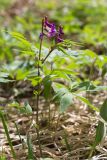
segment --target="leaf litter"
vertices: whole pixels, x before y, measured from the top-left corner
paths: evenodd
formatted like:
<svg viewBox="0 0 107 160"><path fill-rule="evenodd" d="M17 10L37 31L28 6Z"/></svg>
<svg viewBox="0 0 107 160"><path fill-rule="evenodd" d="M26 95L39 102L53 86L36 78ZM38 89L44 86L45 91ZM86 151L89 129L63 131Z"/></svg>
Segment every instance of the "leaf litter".
<svg viewBox="0 0 107 160"><path fill-rule="evenodd" d="M40 141L42 145L42 147L44 159L48 157L49 158L57 160L86 160L89 155L95 136L95 131L98 121L98 114L95 112L91 111L81 102L76 100L75 98L75 103L70 107L66 113L62 113L61 112L60 117L55 108L55 104L51 104L51 126L48 126L48 115L47 104L41 97L40 104L39 120L40 124ZM28 115L19 113L19 112L16 108L12 108L8 106L8 105L4 103L5 105L0 108L5 107L6 117L8 124L8 128L12 143L14 147L17 157L17 159L23 160L27 160L28 158L27 138L26 137L27 132L30 133L31 137L32 144L34 156L37 158L35 159L40 159L40 154L38 146L37 136L36 131L34 126L36 117L36 113L34 109L33 110L33 122L32 119L32 114ZM12 160L12 157L11 157L9 145L6 139L4 130L1 122L0 125L0 135L1 139L0 144L0 151L2 155L2 151L6 155L8 159ZM107 156L106 145L107 143L106 138L102 146L98 145L94 152L94 156L90 159L94 160L95 159L99 159L103 160ZM91 100L96 104L99 105L99 103L98 99L100 98L101 103L101 99L106 98L106 92L101 92L99 95L91 96ZM30 98L29 98L31 105L35 104L35 100ZM20 138L14 123L14 122L17 124L18 130L20 134ZM26 101L26 98L20 98L21 103L22 102ZM9 115L8 113L9 110Z"/></svg>

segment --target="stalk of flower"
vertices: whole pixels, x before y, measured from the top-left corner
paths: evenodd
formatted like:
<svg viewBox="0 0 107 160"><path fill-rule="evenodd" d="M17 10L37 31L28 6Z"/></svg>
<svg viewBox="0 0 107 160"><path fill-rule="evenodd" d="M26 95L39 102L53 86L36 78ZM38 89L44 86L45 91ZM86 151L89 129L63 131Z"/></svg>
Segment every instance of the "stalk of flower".
<svg viewBox="0 0 107 160"><path fill-rule="evenodd" d="M63 27L60 25L58 28L58 30L56 30L56 27L54 23L50 23L47 18L48 17L44 17L42 25L43 27L42 33L40 33L40 36L39 36L42 41L44 36L50 39L50 40L53 39L54 39L55 43L55 45L51 47L50 51L49 52L42 62L42 65L44 63L51 53L56 47L57 44L63 42L63 34L64 36Z"/></svg>

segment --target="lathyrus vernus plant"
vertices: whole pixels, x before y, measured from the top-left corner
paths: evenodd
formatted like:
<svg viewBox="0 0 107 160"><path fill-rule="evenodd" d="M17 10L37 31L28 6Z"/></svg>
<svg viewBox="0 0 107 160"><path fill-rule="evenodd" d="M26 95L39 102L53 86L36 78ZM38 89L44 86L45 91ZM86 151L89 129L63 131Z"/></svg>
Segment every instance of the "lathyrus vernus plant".
<svg viewBox="0 0 107 160"><path fill-rule="evenodd" d="M87 106L88 106L95 111L99 112L99 109L90 103L89 100L82 96L81 95L82 92L89 92L98 91L103 89L107 89L107 87L105 86L96 86L96 84L86 79L86 80L82 81L78 76L79 67L80 67L77 62L79 58L79 60L84 60L80 63L84 62L85 55L80 52L85 52L83 51L78 51L80 50L74 52L70 49L72 49L72 45L78 45L77 43L73 42L70 40L64 40L64 33L63 29L61 25L57 29L55 24L48 21L47 17L44 17L42 21L41 28L41 32L39 36L39 48L33 44L32 44L28 41L27 41L25 37L19 33L12 32L11 35L17 39L19 41L18 45L21 49L25 50L20 52L30 57L29 60L32 56L33 65L32 69L27 70L25 67L23 71L22 71L23 76L19 75L24 79L22 80L27 80L31 81L31 84L35 87L34 92L36 96L36 114L34 118L36 117L36 125L34 124L36 128L39 147L41 157L43 156L42 151L41 142L40 144L39 122L39 106L40 96L42 92L44 96L44 97L48 103L49 107L49 123L50 125L51 116L51 112L50 103L53 102L57 101L59 105L59 114L65 112L65 111L73 102L73 98L75 97L87 104ZM26 106L25 104L25 110L22 111L30 115L33 112L28 103ZM44 48L44 47L43 43L45 39L48 39L50 46L49 48ZM20 108L20 105L19 107L17 103L17 107ZM72 62L71 66L69 64ZM27 74L23 74L24 72ZM44 50L46 49L47 51Z"/></svg>

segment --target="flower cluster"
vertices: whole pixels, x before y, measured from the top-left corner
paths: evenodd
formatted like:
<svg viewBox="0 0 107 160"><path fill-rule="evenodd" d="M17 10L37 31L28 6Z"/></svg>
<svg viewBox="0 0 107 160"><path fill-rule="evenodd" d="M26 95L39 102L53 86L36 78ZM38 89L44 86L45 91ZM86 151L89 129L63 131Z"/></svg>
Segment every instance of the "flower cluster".
<svg viewBox="0 0 107 160"><path fill-rule="evenodd" d="M42 33L40 33L40 39L42 39L44 35L45 36L49 38L54 38L56 43L64 42L63 41L63 36L64 34L62 26L59 26L58 30L56 30L56 27L54 23L50 23L47 18L46 16L43 20L42 25Z"/></svg>

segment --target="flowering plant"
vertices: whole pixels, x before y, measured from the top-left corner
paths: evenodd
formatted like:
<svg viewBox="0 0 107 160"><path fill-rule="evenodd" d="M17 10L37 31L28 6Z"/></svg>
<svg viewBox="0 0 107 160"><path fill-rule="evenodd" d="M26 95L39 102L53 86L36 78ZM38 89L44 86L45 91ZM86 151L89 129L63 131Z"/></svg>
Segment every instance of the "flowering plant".
<svg viewBox="0 0 107 160"><path fill-rule="evenodd" d="M29 80L34 88L34 93L36 96L36 114L33 114L32 107L26 102L22 108L19 103L14 103L13 105L20 109L20 112L26 113L28 116L32 116L31 122L36 129L38 143L40 152L40 156L43 157L42 147L41 143L40 134L41 134L40 129L41 125L39 110L40 112L40 105L39 107L40 97L43 95L48 108L48 114L44 114L49 126L51 129L53 115L52 114L53 111L51 107L51 103L58 104L59 108L60 114L58 114L58 119L56 123L55 130L57 130L58 123L60 115L64 113L67 108L73 104L73 98L77 98L85 103L92 109L100 113L100 115L106 122L107 120L106 112L107 100L103 105L101 110L90 103L85 97L81 96L81 92L91 92L98 91L103 89L107 89L107 86L97 86L89 80L90 75L88 76L88 80L83 77L83 80L81 79L83 74L79 68L86 63L87 65L87 57L93 57L88 59L88 63L91 65L93 70L93 63L91 63L92 58L98 59L98 56L94 53L90 51L81 51L79 50L75 52L71 50L72 46L78 44L69 40L63 40L64 35L63 28L61 25L57 28L55 24L51 22L49 22L47 17L44 17L42 21L41 34L40 32L39 40L40 44L39 49L33 45L21 34L16 32L12 32L11 35L15 38L21 42L21 47L23 46L26 50L22 52L29 57L33 59L32 68L28 70L28 69L24 68L22 73L20 73L20 69L17 73L16 68L17 63L15 63L15 74L20 76L16 76L16 80ZM95 148L100 142L103 139L105 131L105 125L101 120L99 122L96 134L96 138L92 149L91 156ZM50 49L47 48L48 51L46 57L42 57L42 53L45 53L43 46L43 41L45 37L55 42L53 46L50 47ZM56 51L55 58L50 59L52 63L46 59L50 56L50 53L55 50ZM4 77L6 82L11 82L6 78L8 74L1 73ZM14 158L14 151L12 147L11 148ZM4 123L5 130L7 131L6 125ZM33 150L32 152L31 159L33 159ZM19 69L19 63L17 67ZM27 135L27 136L29 140L29 135ZM58 103L53 103L56 101ZM102 131L100 134L100 129ZM28 62L30 62L30 58ZM2 120L3 118L1 114ZM0 79L3 80L4 82L4 79ZM13 69L12 72L13 75ZM8 138L8 132L7 135ZM35 53L36 50L36 55ZM46 62L48 63L43 63ZM92 75L92 70L91 73Z"/></svg>

